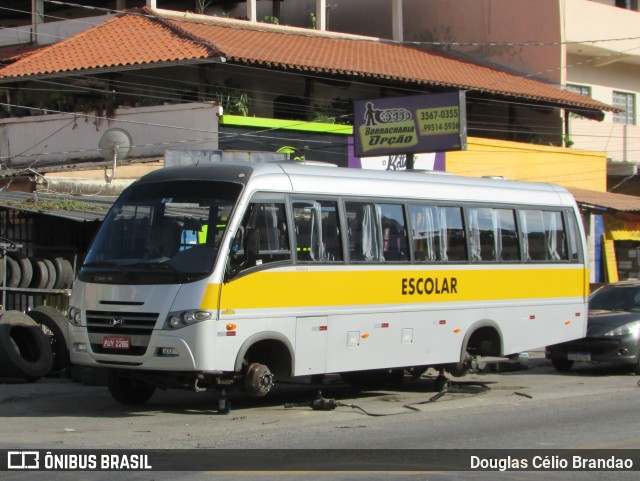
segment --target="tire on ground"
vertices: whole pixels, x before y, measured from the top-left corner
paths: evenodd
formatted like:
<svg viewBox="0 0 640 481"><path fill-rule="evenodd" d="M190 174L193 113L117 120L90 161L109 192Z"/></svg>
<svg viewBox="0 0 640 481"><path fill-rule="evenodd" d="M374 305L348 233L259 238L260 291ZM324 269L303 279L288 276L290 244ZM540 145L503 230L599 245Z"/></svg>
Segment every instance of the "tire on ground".
<svg viewBox="0 0 640 481"><path fill-rule="evenodd" d="M49 341L38 324L25 314L18 311L6 311L0 317L0 374L11 378L23 378L29 381L37 380L50 372L53 362L53 355Z"/></svg>
<svg viewBox="0 0 640 481"><path fill-rule="evenodd" d="M566 359L558 358L554 358L551 362L555 369L561 372L565 372L570 370L573 366L574 365L574 361Z"/></svg>
<svg viewBox="0 0 640 481"><path fill-rule="evenodd" d="M60 311L50 306L39 306L26 313L27 315L37 323L41 328L49 341L51 348L53 357L52 372L58 372L70 366L70 359L68 339L68 320Z"/></svg>
<svg viewBox="0 0 640 481"><path fill-rule="evenodd" d="M392 385L398 385L402 384L404 376L404 370L399 368L393 369L381 369L345 372L340 373L341 379L346 383L356 387L366 387L377 388Z"/></svg>
<svg viewBox="0 0 640 481"><path fill-rule="evenodd" d="M144 403L151 398L155 390L154 386L137 381L128 374L115 369L109 369L107 373L107 386L110 393L115 400L124 405L135 405Z"/></svg>

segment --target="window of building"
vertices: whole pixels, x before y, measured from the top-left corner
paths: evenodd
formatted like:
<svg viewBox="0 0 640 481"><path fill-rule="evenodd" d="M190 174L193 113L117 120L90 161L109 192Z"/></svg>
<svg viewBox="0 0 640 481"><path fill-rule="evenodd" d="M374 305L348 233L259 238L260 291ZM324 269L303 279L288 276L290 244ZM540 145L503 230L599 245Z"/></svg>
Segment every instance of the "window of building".
<svg viewBox="0 0 640 481"><path fill-rule="evenodd" d="M635 125L635 95L631 93L613 91L613 106L624 110L624 112L614 113L613 119L615 124L616 123Z"/></svg>
<svg viewBox="0 0 640 481"><path fill-rule="evenodd" d="M591 87L582 85L574 84L567 84L566 86L569 91L591 98Z"/></svg>
<svg viewBox="0 0 640 481"><path fill-rule="evenodd" d="M639 5L639 4L638 0L614 0L615 2L615 6L621 8L629 10L638 11Z"/></svg>

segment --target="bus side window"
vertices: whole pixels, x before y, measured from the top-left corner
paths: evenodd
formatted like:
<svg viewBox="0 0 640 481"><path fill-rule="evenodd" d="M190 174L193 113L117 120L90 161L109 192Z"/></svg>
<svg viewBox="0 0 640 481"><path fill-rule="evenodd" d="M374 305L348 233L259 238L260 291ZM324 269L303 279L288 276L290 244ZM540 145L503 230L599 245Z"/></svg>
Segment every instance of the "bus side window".
<svg viewBox="0 0 640 481"><path fill-rule="evenodd" d="M573 261L580 261L580 251L579 247L580 241L580 232L579 227L577 221L573 212L567 212L568 224L570 235L569 258Z"/></svg>
<svg viewBox="0 0 640 481"><path fill-rule="evenodd" d="M445 207L425 205L409 205L409 212L411 223L411 237L413 244L414 260L420 262L437 262L460 261L466 260L466 239L463 225L461 209L457 207Z"/></svg>
<svg viewBox="0 0 640 481"><path fill-rule="evenodd" d="M520 259L515 220L515 212L511 209L483 208L467 208L467 217L469 228L469 236L472 261L492 262L509 261L516 261Z"/></svg>
<svg viewBox="0 0 640 481"><path fill-rule="evenodd" d="M382 216L380 206L372 203L364 202L345 202L345 208L347 217L349 233L348 231L350 255L351 261L358 261L379 262L384 261L383 248Z"/></svg>
<svg viewBox="0 0 640 481"><path fill-rule="evenodd" d="M385 261L408 261L408 241L404 215L403 205L380 204L382 216L383 238L383 255Z"/></svg>
<svg viewBox="0 0 640 481"><path fill-rule="evenodd" d="M533 261L542 261L553 262L563 260L568 260L567 237L565 231L564 224L561 212L534 210L521 210L521 217L523 236L523 247L526 259Z"/></svg>
<svg viewBox="0 0 640 481"><path fill-rule="evenodd" d="M247 232L257 231L259 238L259 256L248 265L244 263L246 255L244 249L244 238L242 239L243 245L239 246L232 264L237 268L247 268L272 262L287 260L291 259L285 204L277 202L257 202L251 204L246 213L242 223L241 231L246 238Z"/></svg>
<svg viewBox="0 0 640 481"><path fill-rule="evenodd" d="M562 214L561 212L553 211L544 211L543 215L545 226L545 241L549 260L554 261L564 261L569 259L567 245L567 237Z"/></svg>
<svg viewBox="0 0 640 481"><path fill-rule="evenodd" d="M298 200L293 202L293 211L295 239L296 244L295 248L298 261L329 262L343 260L337 212L337 205L335 201Z"/></svg>

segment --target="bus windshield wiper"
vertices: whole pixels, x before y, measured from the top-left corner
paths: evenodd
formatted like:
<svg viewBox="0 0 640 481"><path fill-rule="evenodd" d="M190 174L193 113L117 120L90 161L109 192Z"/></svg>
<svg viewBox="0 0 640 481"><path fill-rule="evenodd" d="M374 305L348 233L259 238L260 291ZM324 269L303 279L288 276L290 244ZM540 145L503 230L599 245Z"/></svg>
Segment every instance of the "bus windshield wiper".
<svg viewBox="0 0 640 481"><path fill-rule="evenodd" d="M181 271L166 262L152 261L146 262L140 262L132 264L127 264L126 267L129 268L143 269L146 268L152 271L159 268L166 270L176 275L180 279L184 281L190 280L190 276L188 274Z"/></svg>
<svg viewBox="0 0 640 481"><path fill-rule="evenodd" d="M126 271L123 266L119 263L112 261L97 261L83 264L82 267L92 268L96 268L105 267L114 268L119 271L126 274Z"/></svg>
<svg viewBox="0 0 640 481"><path fill-rule="evenodd" d="M82 269L87 268L112 268L116 270L121 274L122 274L127 278L131 279L131 274L125 270L125 269L120 263L113 261L98 261L94 262L87 263L82 265Z"/></svg>

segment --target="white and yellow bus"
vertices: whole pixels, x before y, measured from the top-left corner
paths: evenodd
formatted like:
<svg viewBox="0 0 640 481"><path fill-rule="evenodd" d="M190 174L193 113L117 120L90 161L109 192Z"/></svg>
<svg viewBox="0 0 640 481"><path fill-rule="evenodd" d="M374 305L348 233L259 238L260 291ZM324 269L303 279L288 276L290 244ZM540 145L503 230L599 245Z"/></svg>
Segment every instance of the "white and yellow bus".
<svg viewBox="0 0 640 481"><path fill-rule="evenodd" d="M85 259L73 289L69 310L71 357L73 364L109 367L109 390L120 403L146 402L156 387L179 387L201 390L241 385L252 396L266 395L278 378L339 373L351 381L431 366L459 375L479 356L505 356L585 336L588 276L584 234L575 201L566 190L555 185L410 172L370 171L286 163L221 163L212 165L166 168L144 176L123 192L105 219Z"/></svg>

